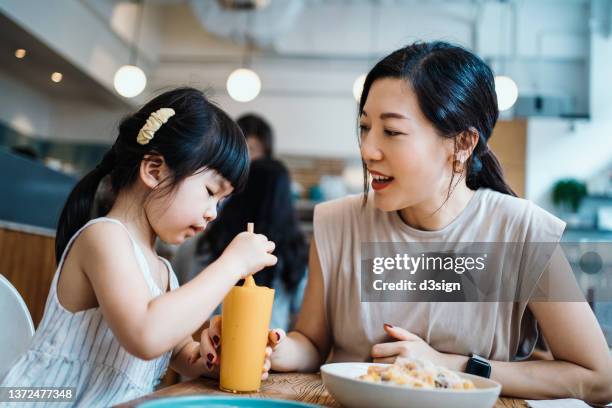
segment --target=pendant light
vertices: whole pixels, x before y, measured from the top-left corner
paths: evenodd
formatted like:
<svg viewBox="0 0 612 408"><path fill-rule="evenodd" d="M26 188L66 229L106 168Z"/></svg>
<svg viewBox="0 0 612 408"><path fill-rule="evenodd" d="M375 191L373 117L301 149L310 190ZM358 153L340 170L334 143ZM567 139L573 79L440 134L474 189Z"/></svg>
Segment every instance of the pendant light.
<svg viewBox="0 0 612 408"><path fill-rule="evenodd" d="M497 96L498 108L499 111L505 111L513 107L518 98L519 92L517 84L508 74L504 75L496 75L494 79L495 85L495 91ZM504 40L506 35L506 13L500 13L500 61L499 66L502 73L506 72L506 65L505 56L502 55L505 42ZM500 5L503 6L504 1L500 0ZM516 35L515 29L513 30L512 35ZM516 41L515 37L512 41ZM514 50L510 51L513 53Z"/></svg>
<svg viewBox="0 0 612 408"><path fill-rule="evenodd" d="M380 19L380 9L379 11L380 4L374 1L369 4L372 8L370 15L371 18L370 23L370 46L369 44L370 51L370 55L368 59L369 63L375 62L376 46L378 42L378 35ZM355 100L359 103L367 74L362 72L353 82L352 93Z"/></svg>
<svg viewBox="0 0 612 408"><path fill-rule="evenodd" d="M357 102L359 102L362 94L365 81L367 74L363 73L358 76L354 81L352 90L353 96Z"/></svg>
<svg viewBox="0 0 612 408"><path fill-rule="evenodd" d="M135 26L134 37L131 45L130 56L130 63L119 68L115 73L113 82L116 92L125 98L132 98L139 95L145 89L147 81L146 75L142 69L136 65L138 51L137 47L144 16L144 3L140 0L135 3L140 7L138 20Z"/></svg>
<svg viewBox="0 0 612 408"><path fill-rule="evenodd" d="M254 70L250 69L251 61L251 55L253 47L253 42L251 36L247 33L245 33L246 52L243 55L242 66L231 73L226 82L226 88L228 93L231 98L239 102L249 102L255 99L261 91L261 81L258 75ZM247 25L252 29L252 20L254 11L247 11Z"/></svg>
<svg viewBox="0 0 612 408"><path fill-rule="evenodd" d="M518 88L516 84L512 78L508 76L502 75L496 75L495 78L495 90L497 95L498 107L499 111L504 111L510 109L514 105L518 98Z"/></svg>

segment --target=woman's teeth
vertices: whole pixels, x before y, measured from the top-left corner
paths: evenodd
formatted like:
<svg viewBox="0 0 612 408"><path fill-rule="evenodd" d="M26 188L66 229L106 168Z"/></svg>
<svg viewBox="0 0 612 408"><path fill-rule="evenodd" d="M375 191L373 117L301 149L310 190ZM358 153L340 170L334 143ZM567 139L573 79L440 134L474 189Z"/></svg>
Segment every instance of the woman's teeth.
<svg viewBox="0 0 612 408"><path fill-rule="evenodd" d="M389 181L393 178L392 177L388 177L377 175L373 175L373 179L377 181L378 182L384 182Z"/></svg>
<svg viewBox="0 0 612 408"><path fill-rule="evenodd" d="M378 174L371 174L372 176L372 182L371 184L373 189L377 191L381 190L385 188L390 185L394 178L392 177L383 176Z"/></svg>

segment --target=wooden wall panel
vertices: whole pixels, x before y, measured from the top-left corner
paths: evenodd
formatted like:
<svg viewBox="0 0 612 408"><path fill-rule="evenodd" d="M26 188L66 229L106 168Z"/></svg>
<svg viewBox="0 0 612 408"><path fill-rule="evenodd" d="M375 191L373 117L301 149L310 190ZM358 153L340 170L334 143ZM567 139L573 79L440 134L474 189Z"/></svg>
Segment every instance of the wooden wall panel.
<svg viewBox="0 0 612 408"><path fill-rule="evenodd" d="M0 228L0 273L6 277L16 288L23 298L30 311L36 328L42 317L46 300L55 269L54 238L40 235Z"/></svg>
<svg viewBox="0 0 612 408"><path fill-rule="evenodd" d="M514 120L510 121L500 121L497 123L492 136L489 141L489 145L499 160L503 168L505 176L509 184L520 197L525 197L526 163L527 133L527 124L525 120Z"/></svg>

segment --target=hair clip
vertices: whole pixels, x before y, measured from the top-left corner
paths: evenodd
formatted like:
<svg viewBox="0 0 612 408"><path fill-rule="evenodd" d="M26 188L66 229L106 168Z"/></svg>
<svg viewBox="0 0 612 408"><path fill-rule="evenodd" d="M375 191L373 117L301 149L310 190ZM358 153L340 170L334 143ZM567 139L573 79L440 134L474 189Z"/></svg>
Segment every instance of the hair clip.
<svg viewBox="0 0 612 408"><path fill-rule="evenodd" d="M145 145L149 143L153 138L156 132L161 126L167 122L169 118L175 115L175 111L171 108L162 108L150 114L144 126L140 130L137 137L137 142L141 145Z"/></svg>

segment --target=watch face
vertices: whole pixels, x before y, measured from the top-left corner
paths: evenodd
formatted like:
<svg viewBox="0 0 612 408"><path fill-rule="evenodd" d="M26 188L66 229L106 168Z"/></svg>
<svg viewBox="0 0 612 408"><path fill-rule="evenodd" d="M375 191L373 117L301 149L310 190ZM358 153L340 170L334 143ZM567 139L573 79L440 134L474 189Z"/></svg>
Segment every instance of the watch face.
<svg viewBox="0 0 612 408"><path fill-rule="evenodd" d="M466 372L472 374L487 378L490 378L491 368L489 362L481 358L475 357L469 358L468 364L466 368Z"/></svg>

